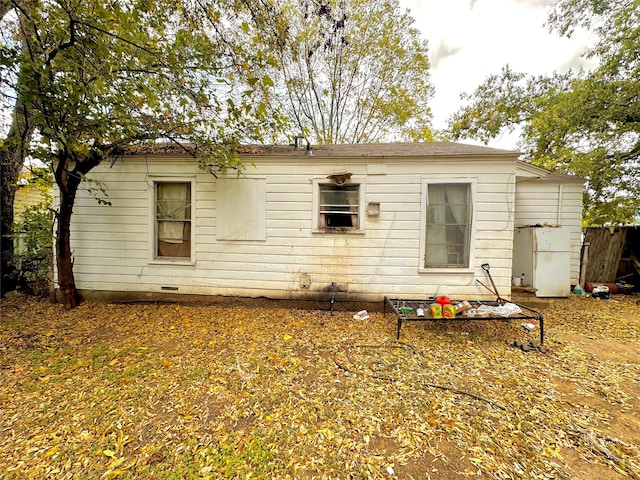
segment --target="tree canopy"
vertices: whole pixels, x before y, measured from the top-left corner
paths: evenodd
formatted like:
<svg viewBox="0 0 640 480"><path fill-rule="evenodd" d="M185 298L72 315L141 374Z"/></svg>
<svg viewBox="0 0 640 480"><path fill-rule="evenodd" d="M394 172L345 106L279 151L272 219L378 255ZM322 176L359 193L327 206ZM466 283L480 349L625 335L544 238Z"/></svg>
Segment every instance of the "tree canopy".
<svg viewBox="0 0 640 480"><path fill-rule="evenodd" d="M24 44L23 48L5 44L3 50L9 60L3 67L3 81L8 83L9 91L25 96L27 106L31 108L30 119L42 137L45 148L38 151L42 157L62 149L75 154L81 162L92 148L107 149L133 142L160 138L179 141L190 140L198 147L254 137L260 124L270 122L257 114L246 92L233 92L227 86L230 77L257 61L251 50L233 40L233 29L252 15L243 7L246 2L177 2L173 0L99 1L51 0L35 3L29 8L19 8L20 1L13 2L19 22L15 31Z"/></svg>
<svg viewBox="0 0 640 480"><path fill-rule="evenodd" d="M17 171L28 154L51 166L60 196L56 237L58 279L65 306L74 307L77 295L73 278L69 228L76 192L87 185L87 174L102 161L114 161L133 145L163 141L175 142L209 168L241 168L233 149L240 141L282 140L285 124L319 143L366 142L394 139L426 140L431 138L429 101L432 95L426 42L422 40L408 12L400 12L397 0L277 0L92 0L0 0L2 31L0 47L0 94L4 111L12 111L8 133L0 144L3 170L2 187L2 211L11 211ZM3 265L13 249L3 213Z"/></svg>
<svg viewBox="0 0 640 480"><path fill-rule="evenodd" d="M519 125L522 129L520 145L527 160L553 170L586 177L584 222L589 225L620 224L631 222L640 211L640 58L637 54L640 50L640 0L620 0L605 2L586 0L559 0L549 15L549 26L563 35L571 36L579 26L592 30L597 40L584 55L598 62L592 71L581 71L545 76L530 76L512 71L508 66L499 73L490 76L471 94L462 95L468 103L450 118L449 127L453 138L471 137L487 141L504 131L512 131Z"/></svg>
<svg viewBox="0 0 640 480"><path fill-rule="evenodd" d="M408 11L402 12L396 0L282 0L279 30L272 31L278 38L269 40L275 47L269 73L277 88L270 104L281 106L293 125L294 133L300 132L315 142L323 144L356 143L396 140L432 140L430 101L433 95L433 88L430 82L428 48Z"/></svg>
<svg viewBox="0 0 640 480"><path fill-rule="evenodd" d="M31 148L28 152L52 167L60 195L60 206L57 216L56 249L60 288L65 306L72 308L76 301L69 236L70 219L76 194L87 174L102 161L115 159L132 145L160 140L176 142L205 164L225 168L239 168L231 147L241 139L254 138L274 126L278 117L268 116L259 102L254 102L249 87L242 90L229 88L234 77L259 64L261 56L240 43L234 34L243 25L260 21L255 13L263 3L249 0L208 1L142 0L40 0L11 0L4 21L10 35L2 39L0 63L3 99L7 107L24 112L24 120L38 136L38 143L27 143ZM13 144L7 136L1 147L8 150Z"/></svg>

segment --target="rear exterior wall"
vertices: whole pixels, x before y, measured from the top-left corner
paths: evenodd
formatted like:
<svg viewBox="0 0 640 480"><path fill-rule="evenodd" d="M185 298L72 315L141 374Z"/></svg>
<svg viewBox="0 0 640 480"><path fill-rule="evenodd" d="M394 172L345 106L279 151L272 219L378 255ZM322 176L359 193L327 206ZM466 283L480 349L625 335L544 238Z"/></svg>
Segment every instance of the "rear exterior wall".
<svg viewBox="0 0 640 480"><path fill-rule="evenodd" d="M583 202L583 190L581 181L561 182L534 179L517 183L515 227L521 227L539 224L564 227L570 230L570 277L572 286L579 283L580 267L580 255L582 240L582 227L581 223Z"/></svg>
<svg viewBox="0 0 640 480"><path fill-rule="evenodd" d="M86 192L79 192L72 221L72 243L77 288L86 293L93 291L219 295L289 299L322 298L335 294L338 300L380 300L384 297L425 298L432 295L446 295L457 298L493 298L475 279L489 282L480 265L489 262L493 279L502 295L509 295L514 223L515 161L503 158L424 158L418 159L342 158L279 158L263 157L249 159L243 178L259 179L265 196L251 196L252 205L235 205L238 216L245 210L264 213L264 236L255 240L224 240L217 238L218 222L220 181L235 181L235 174L223 180L199 169L192 159L173 156L136 156L123 159L110 166L100 166L88 176L104 183L111 205L101 205ZM456 178L472 183L473 225L469 268L424 270L421 266L423 193L425 182ZM187 265L153 261L153 181L157 178L193 180L194 228L195 247L193 262ZM363 182L365 209L362 233L319 233L313 231L314 205L313 182L341 169L351 171L353 181ZM379 202L379 215L366 215L366 204Z"/></svg>

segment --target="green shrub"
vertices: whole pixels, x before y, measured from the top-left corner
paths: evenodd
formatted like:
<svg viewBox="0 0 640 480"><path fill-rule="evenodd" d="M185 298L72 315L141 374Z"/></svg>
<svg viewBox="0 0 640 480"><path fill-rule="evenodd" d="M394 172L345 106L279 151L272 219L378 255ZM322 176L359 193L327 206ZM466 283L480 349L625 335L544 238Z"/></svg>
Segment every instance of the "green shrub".
<svg viewBox="0 0 640 480"><path fill-rule="evenodd" d="M25 208L22 212L18 221L14 223L14 239L16 264L19 269L19 285L32 292L43 293L48 290L48 274L52 264L51 248L53 240L52 232L54 216L52 208L52 197L47 190L42 189L42 198L39 203Z"/></svg>

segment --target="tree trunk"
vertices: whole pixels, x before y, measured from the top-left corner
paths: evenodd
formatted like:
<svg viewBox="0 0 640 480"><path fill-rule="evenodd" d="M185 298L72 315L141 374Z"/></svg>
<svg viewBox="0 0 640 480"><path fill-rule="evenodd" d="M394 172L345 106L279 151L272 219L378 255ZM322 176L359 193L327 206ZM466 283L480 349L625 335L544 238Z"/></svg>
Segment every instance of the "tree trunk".
<svg viewBox="0 0 640 480"><path fill-rule="evenodd" d="M70 172L69 167L73 160L67 151L58 152L57 159L54 163L54 177L59 190L60 202L57 220L57 233L55 241L56 247L56 260L61 301L66 310L74 309L83 300L76 288L73 270L73 261L70 240L70 226L76 195L83 176L100 163L105 156L104 152L99 149L95 149L86 157L78 162L77 157L74 161L75 167Z"/></svg>
<svg viewBox="0 0 640 480"><path fill-rule="evenodd" d="M74 308L80 303L81 298L76 288L73 270L73 261L70 240L70 224L77 191L81 181L80 176L76 170L70 172L68 168L70 163L69 157L62 153L58 157L58 162L54 169L56 182L60 193L60 203L58 212L55 243L56 247L56 259L61 303L67 311Z"/></svg>
<svg viewBox="0 0 640 480"><path fill-rule="evenodd" d="M16 86L17 95L9 131L0 148L0 298L4 297L5 293L15 289L18 274L14 261L13 229L14 217L14 201L18 179L34 129L29 118L29 113L22 90L25 70L21 67L18 74L18 82ZM0 0L0 19L4 18L14 7L16 3L9 0ZM31 9L30 2L21 2L21 8L26 11ZM23 16L19 15L19 21L22 22Z"/></svg>
<svg viewBox="0 0 640 480"><path fill-rule="evenodd" d="M12 125L0 149L0 255L0 267L1 277L0 297L4 297L6 292L14 290L17 282L17 271L14 261L13 227L14 219L14 200L19 174L24 162L26 147L30 141L33 129L28 122L24 107L17 103L14 113Z"/></svg>
<svg viewBox="0 0 640 480"><path fill-rule="evenodd" d="M0 226L1 235L0 244L0 251L1 259L0 270L2 274L0 295L3 297L7 292L15 289L17 278L17 272L14 263L13 248L13 229L14 215L13 206L18 175L22 163L16 161L16 156L17 152L10 148L2 148L0 151L0 177L1 181L0 188L1 193L0 208L1 225Z"/></svg>
<svg viewBox="0 0 640 480"><path fill-rule="evenodd" d="M73 261L70 242L70 226L75 194L75 190L73 193L61 194L60 201L60 205L57 222L56 251L56 258L58 274L58 281L60 292L61 301L65 309L69 310L74 308L80 303L81 299L79 294L76 288L73 270Z"/></svg>

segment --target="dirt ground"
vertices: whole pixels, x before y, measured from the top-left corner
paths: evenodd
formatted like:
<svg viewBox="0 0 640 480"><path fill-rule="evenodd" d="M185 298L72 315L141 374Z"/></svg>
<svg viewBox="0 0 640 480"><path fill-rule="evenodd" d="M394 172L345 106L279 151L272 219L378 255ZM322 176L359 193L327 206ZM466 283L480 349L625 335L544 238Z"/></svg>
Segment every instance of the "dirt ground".
<svg viewBox="0 0 640 480"><path fill-rule="evenodd" d="M396 341L396 319L375 304L336 304L333 314L326 303L289 303L264 300L223 299L209 303L86 303L72 311L14 293L0 302L0 479L51 478L185 479L196 478L379 478L453 480L467 478L640 479L640 305L640 295L614 296L610 301L576 296L543 301L524 294L513 299L538 309L545 316L545 353L514 348L514 341L537 340L538 330L529 333L519 321L501 322L455 320L405 323L400 341ZM370 311L368 320L354 320L353 315L364 307Z"/></svg>
<svg viewBox="0 0 640 480"><path fill-rule="evenodd" d="M586 392L575 383L569 380L561 378L554 378L555 388L568 405L584 405L594 409L600 409L608 413L608 421L601 426L602 431L607 437L614 438L631 445L640 446L640 376L636 375L635 382L623 387L628 393L629 397L633 402L623 409L612 408L611 403L605 396L592 395ZM558 332L554 341L558 344L574 345L600 363L605 363L640 365L640 342L636 341L619 340L596 338L583 334ZM605 478L617 478L615 474L600 465L595 465L591 462L586 462L578 456L570 454L570 471L574 478L584 479ZM640 322L638 317L631 318L630 314L625 316L629 321ZM637 478L640 473L636 471L630 478Z"/></svg>

